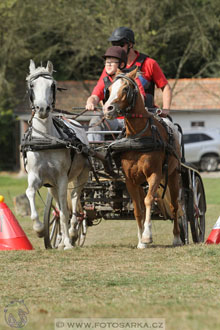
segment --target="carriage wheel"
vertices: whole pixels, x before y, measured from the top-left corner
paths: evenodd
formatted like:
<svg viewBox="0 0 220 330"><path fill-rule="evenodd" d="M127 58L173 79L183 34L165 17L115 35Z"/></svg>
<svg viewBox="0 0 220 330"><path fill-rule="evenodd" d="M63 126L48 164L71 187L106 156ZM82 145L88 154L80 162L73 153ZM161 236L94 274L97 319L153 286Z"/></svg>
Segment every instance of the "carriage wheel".
<svg viewBox="0 0 220 330"><path fill-rule="evenodd" d="M205 234L205 198L201 180L198 176L195 176L195 178L193 186L193 198L188 202L193 203L193 208L192 206L188 209L192 212L190 212L190 223L193 241L195 243L197 243L204 242Z"/></svg>
<svg viewBox="0 0 220 330"><path fill-rule="evenodd" d="M46 249L51 248L57 248L61 240L61 234L60 219L59 212L53 204L53 197L48 192L47 198L46 205L44 213L44 224L45 232L44 241L45 247ZM74 245L81 247L83 246L85 241L87 230L87 222L85 218L79 217L77 222L76 225L76 229L78 233L77 237L76 239L72 239L71 244Z"/></svg>
<svg viewBox="0 0 220 330"><path fill-rule="evenodd" d="M181 189L180 203L182 214L178 219L178 221L180 229L180 237L184 245L189 243L188 232L188 223L186 209L185 192L184 188Z"/></svg>
<svg viewBox="0 0 220 330"><path fill-rule="evenodd" d="M76 228L78 232L78 235L76 240L75 241L75 245L81 247L83 246L85 241L87 230L87 222L85 218L84 217L82 218L78 218L78 222L77 223Z"/></svg>
<svg viewBox="0 0 220 330"><path fill-rule="evenodd" d="M60 221L59 212L55 207L52 202L53 202L53 198L49 192L47 196L46 206L44 212L44 226L45 230L44 243L46 249L53 248L57 248L61 240L61 234Z"/></svg>

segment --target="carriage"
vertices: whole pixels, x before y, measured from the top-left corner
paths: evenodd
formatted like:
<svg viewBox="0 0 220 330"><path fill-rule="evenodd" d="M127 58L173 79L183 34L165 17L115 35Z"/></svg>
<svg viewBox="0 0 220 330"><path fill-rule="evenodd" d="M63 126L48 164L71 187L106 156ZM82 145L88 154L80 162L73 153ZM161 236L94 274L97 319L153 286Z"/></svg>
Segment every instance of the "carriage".
<svg viewBox="0 0 220 330"><path fill-rule="evenodd" d="M56 83L52 76L53 70L52 62L48 62L47 67L36 68L34 62L30 61L30 74L27 78L32 114L30 121L30 127L24 138L22 149L28 175L28 186L26 193L29 198L34 229L39 236L44 236L45 247L71 249L75 245L83 246L85 240L88 227L99 223L101 219L109 220L122 219L127 220L136 218L138 226L138 248L146 248L147 244L152 242L151 219L173 220L174 246L185 244L189 243L188 222L191 228L193 243L204 242L206 204L203 184L199 172L189 164L185 164L183 149L180 163L180 150L175 148L176 141L170 128L160 117L157 118L144 108L144 104L135 81L137 69L126 75L119 73L109 89L109 98L103 108L105 117L111 119L123 114L125 119L126 137L113 143L109 139L93 145L89 145L84 129L74 121L63 118L57 119L53 112L55 107ZM47 186L49 191L44 212L44 224L41 223L35 204L35 192L43 185ZM117 155L118 149L121 153L119 162L115 159L113 171L113 176L107 174L103 159L107 148L109 156L109 146ZM69 191L71 196L71 207L67 207L67 198ZM116 132L106 132L112 136ZM99 154L103 157L92 157ZM52 201L54 196L56 204ZM90 162L90 171L88 165Z"/></svg>
<svg viewBox="0 0 220 330"><path fill-rule="evenodd" d="M81 197L81 201L84 212L78 216L77 228L78 230L78 237L75 243L78 246L83 246L86 238L87 231L90 226L97 225L103 220L126 220L124 221L135 220L134 211L131 199L126 188L124 176L121 169L113 168L116 174L115 178L105 172L102 161L92 157L92 167L90 170L89 179L83 190ZM206 203L204 187L200 173L193 165L186 163L181 163L181 168L180 179L182 183L179 199L181 211L179 215L180 236L183 244L189 244L190 237L189 232L190 227L193 243L199 243L204 242L205 234L205 223ZM44 214L45 235L44 240L45 248L56 248L59 243L59 234L60 230L59 213L55 206L52 196L48 193ZM162 196L164 187L160 186L157 193L158 197L155 201L153 206L151 218L154 220L172 220L169 205L169 197L166 192L163 199ZM105 152L109 145L112 141L112 137L117 137L118 131L102 131L103 137L103 141L90 143L91 149ZM148 186L147 183L144 188L147 193Z"/></svg>

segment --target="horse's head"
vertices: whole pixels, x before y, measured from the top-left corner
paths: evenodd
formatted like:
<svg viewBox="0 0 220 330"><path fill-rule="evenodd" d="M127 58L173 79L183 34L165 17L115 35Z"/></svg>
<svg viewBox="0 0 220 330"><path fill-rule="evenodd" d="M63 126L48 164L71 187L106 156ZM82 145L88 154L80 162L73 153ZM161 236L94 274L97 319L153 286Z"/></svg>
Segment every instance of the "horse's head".
<svg viewBox="0 0 220 330"><path fill-rule="evenodd" d="M137 85L135 81L137 74L137 68L128 74L124 74L120 71L118 71L116 77L114 81L109 88L109 97L106 103L104 104L103 109L104 114L107 119L112 119L118 116L126 116L134 107L136 103L137 97L139 90Z"/></svg>
<svg viewBox="0 0 220 330"><path fill-rule="evenodd" d="M29 76L26 78L27 82L29 95L31 104L33 110L39 118L44 119L48 117L50 111L54 108L55 104L56 88L56 83L52 76L53 72L53 65L49 60L46 67L40 67L36 68L33 60L30 60L30 64L29 68L30 72Z"/></svg>

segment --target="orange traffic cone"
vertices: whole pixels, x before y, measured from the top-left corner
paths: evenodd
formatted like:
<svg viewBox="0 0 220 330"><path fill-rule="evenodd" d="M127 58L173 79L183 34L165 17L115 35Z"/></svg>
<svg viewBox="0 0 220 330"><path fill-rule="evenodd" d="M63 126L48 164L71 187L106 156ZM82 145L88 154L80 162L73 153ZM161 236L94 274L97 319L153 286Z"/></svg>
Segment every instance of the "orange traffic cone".
<svg viewBox="0 0 220 330"><path fill-rule="evenodd" d="M30 250L34 249L17 220L11 211L8 207L4 202L4 197L0 195L0 250Z"/></svg>
<svg viewBox="0 0 220 330"><path fill-rule="evenodd" d="M220 242L220 215L212 230L209 236L206 241L206 244L219 244Z"/></svg>

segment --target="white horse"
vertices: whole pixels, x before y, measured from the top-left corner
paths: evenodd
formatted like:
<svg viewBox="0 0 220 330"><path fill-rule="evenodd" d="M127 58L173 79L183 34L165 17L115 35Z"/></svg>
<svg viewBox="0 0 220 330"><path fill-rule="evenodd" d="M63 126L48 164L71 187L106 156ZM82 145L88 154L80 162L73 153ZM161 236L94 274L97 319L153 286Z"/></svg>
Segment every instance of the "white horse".
<svg viewBox="0 0 220 330"><path fill-rule="evenodd" d="M80 195L84 185L88 179L89 168L87 158L80 153L74 151L71 155L71 149L61 147L60 149L52 149L27 151L27 163L26 167L28 174L28 186L26 193L30 203L31 211L31 218L33 221L33 228L39 236L43 236L44 226L39 219L35 204L35 198L36 192L44 185L50 186L49 190L56 201L60 212L60 217L62 237L59 248L69 249L73 247L71 243L71 238L75 236L74 224L76 221L76 209L79 202ZM56 142L60 140L60 136L53 123L53 118L52 111L55 105L56 83L52 76L53 70L53 65L49 60L46 67L40 67L36 68L32 59L29 67L30 71L27 81L32 107L32 123L31 140L46 142L48 139ZM72 182L74 187L72 194L72 216L69 230L69 212L67 206L67 192L68 182ZM80 128L76 132L85 145L89 145L84 129Z"/></svg>

